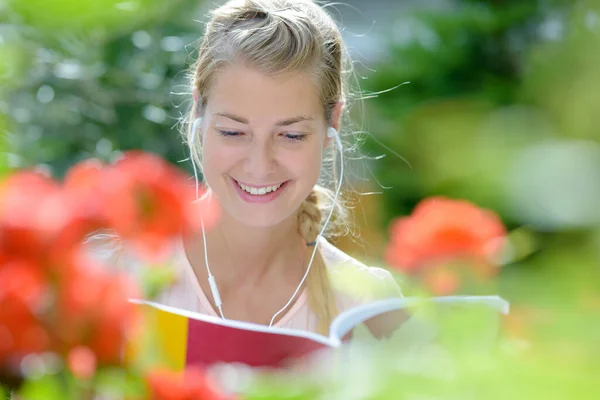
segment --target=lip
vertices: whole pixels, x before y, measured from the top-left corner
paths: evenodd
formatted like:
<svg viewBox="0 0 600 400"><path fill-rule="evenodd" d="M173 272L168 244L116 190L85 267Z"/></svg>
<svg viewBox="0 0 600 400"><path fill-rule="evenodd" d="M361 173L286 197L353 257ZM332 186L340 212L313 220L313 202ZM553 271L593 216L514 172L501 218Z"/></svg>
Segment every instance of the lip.
<svg viewBox="0 0 600 400"><path fill-rule="evenodd" d="M288 185L290 181L285 181L276 191L268 193L264 195L253 195L241 189L238 183L235 179L231 178L232 184L239 195L245 202L250 203L255 203L264 204L269 203L273 201L278 197L286 190ZM262 187L275 186L273 185L263 185L257 186L251 185L247 185L241 181L241 183L247 186L251 186L259 188Z"/></svg>

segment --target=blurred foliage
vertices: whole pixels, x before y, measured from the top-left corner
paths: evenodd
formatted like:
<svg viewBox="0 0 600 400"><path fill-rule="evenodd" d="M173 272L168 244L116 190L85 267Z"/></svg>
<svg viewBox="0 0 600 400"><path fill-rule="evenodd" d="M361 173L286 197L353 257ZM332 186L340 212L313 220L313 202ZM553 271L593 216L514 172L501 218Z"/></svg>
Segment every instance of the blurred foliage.
<svg viewBox="0 0 600 400"><path fill-rule="evenodd" d="M60 178L70 165L89 157L111 160L124 150L139 148L154 152L175 163L185 157L176 126L190 96L179 97L171 92L186 91L185 70L190 61L188 57L200 35L202 26L194 20L193 13L202 2L187 0L173 0L168 2L153 0L75 2L68 0L41 1L13 1L0 8L0 32L3 53L10 55L10 64L3 61L0 65L3 78L0 113L8 116L13 123L7 135L11 152L8 163L12 169L43 164Z"/></svg>
<svg viewBox="0 0 600 400"><path fill-rule="evenodd" d="M6 0L6 6L11 12L11 17L16 19L19 23L35 28L39 33L56 37L77 32L86 32L104 36L120 31L129 31L132 27L135 20L140 19L145 19L166 9L164 6L158 7L158 3L153 0L132 0L125 2L118 0L111 0L80 2L74 2L70 0L33 0L25 2L17 0Z"/></svg>
<svg viewBox="0 0 600 400"><path fill-rule="evenodd" d="M372 155L385 153L387 157L372 164L376 179L387 189L383 198L385 210L380 223L386 224L392 217L408 213L419 199L435 194L470 199L481 205L499 211L507 222L518 225L521 221L511 206L509 180L520 150L552 138L583 138L597 140L594 126L599 104L593 88L600 78L596 48L598 44L597 1L543 1L539 0L493 1L459 1L444 9L421 10L399 17L390 30L388 52L365 82L365 88L370 92L384 91L404 82L411 82L367 102L370 127L374 139L368 141L365 150ZM393 152L405 157L410 165L405 165Z"/></svg>
<svg viewBox="0 0 600 400"><path fill-rule="evenodd" d="M600 66L597 49L600 44L600 9L598 1L526 1L462 1L443 9L414 12L398 18L398 24L390 29L389 52L365 82L368 92L384 91L406 81L411 83L367 101L371 134L364 149L372 156L383 153L387 156L373 163L374 178L385 187L380 225L386 228L392 218L408 214L421 199L436 195L466 199L499 212L511 229L506 263L497 281L497 291L512 302L512 314L505 322L506 336L501 339L501 352L475 360L468 351L461 353L453 366L463 371L440 386L421 376L389 380L389 393L446 398L596 398L600 392L594 377L598 372L600 325L595 322L600 314L598 283L600 279L599 223L600 179L600 149L598 133ZM413 393L414 383L419 388L436 387L439 391ZM383 360L384 369L394 368L396 360ZM478 364L482 375L471 369ZM408 159L405 166L399 156ZM560 366L561 373L550 366Z"/></svg>

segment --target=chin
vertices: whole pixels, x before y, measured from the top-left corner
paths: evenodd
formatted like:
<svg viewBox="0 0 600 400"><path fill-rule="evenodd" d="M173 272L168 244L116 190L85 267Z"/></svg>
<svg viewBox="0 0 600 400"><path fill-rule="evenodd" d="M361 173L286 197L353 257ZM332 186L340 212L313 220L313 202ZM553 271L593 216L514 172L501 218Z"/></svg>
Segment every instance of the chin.
<svg viewBox="0 0 600 400"><path fill-rule="evenodd" d="M283 213L279 212L261 213L240 213L239 210L234 214L232 215L235 220L244 225L255 228L267 228L279 225L293 216L295 212L289 213L291 212Z"/></svg>

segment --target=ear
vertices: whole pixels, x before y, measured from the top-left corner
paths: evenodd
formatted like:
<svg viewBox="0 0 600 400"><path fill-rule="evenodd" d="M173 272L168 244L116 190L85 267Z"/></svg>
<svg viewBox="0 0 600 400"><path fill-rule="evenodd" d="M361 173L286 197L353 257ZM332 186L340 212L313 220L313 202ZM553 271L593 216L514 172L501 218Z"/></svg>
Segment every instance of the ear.
<svg viewBox="0 0 600 400"><path fill-rule="evenodd" d="M201 98L197 89L194 89L193 92L194 106L193 110L194 116L194 118L202 117L203 112L202 111L202 107L203 109Z"/></svg>
<svg viewBox="0 0 600 400"><path fill-rule="evenodd" d="M332 110L331 119L329 122L329 126L333 127L339 132L341 117L344 105L344 101L338 101ZM324 149L332 143L333 138L325 138Z"/></svg>
<svg viewBox="0 0 600 400"><path fill-rule="evenodd" d="M344 105L345 105L344 101L340 101L338 102L337 102L332 111L331 119L330 124L332 127L339 131L339 126L341 121L341 117Z"/></svg>

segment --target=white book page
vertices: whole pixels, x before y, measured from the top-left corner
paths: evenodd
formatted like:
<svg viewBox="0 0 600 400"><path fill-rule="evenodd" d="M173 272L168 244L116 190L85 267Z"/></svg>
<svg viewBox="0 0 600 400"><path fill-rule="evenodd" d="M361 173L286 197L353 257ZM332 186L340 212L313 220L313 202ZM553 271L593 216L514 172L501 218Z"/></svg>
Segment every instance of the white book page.
<svg viewBox="0 0 600 400"><path fill-rule="evenodd" d="M196 320L203 321L222 326L232 327L243 330L277 334L281 335L305 338L324 345L332 347L336 345L327 337L313 332L296 329L291 329L281 328L241 321L226 319L225 320L217 317L194 312L181 309L149 301L138 299L128 299L131 303L150 306L157 309Z"/></svg>
<svg viewBox="0 0 600 400"><path fill-rule="evenodd" d="M509 303L505 300L498 296L442 296L444 297L422 298L412 297L387 299L361 305L345 311L336 317L332 323L330 329L330 341L335 348L341 344L341 339L355 327L365 321L384 313L399 310L416 305L429 302L444 304L478 304L485 305L504 314L509 313Z"/></svg>

